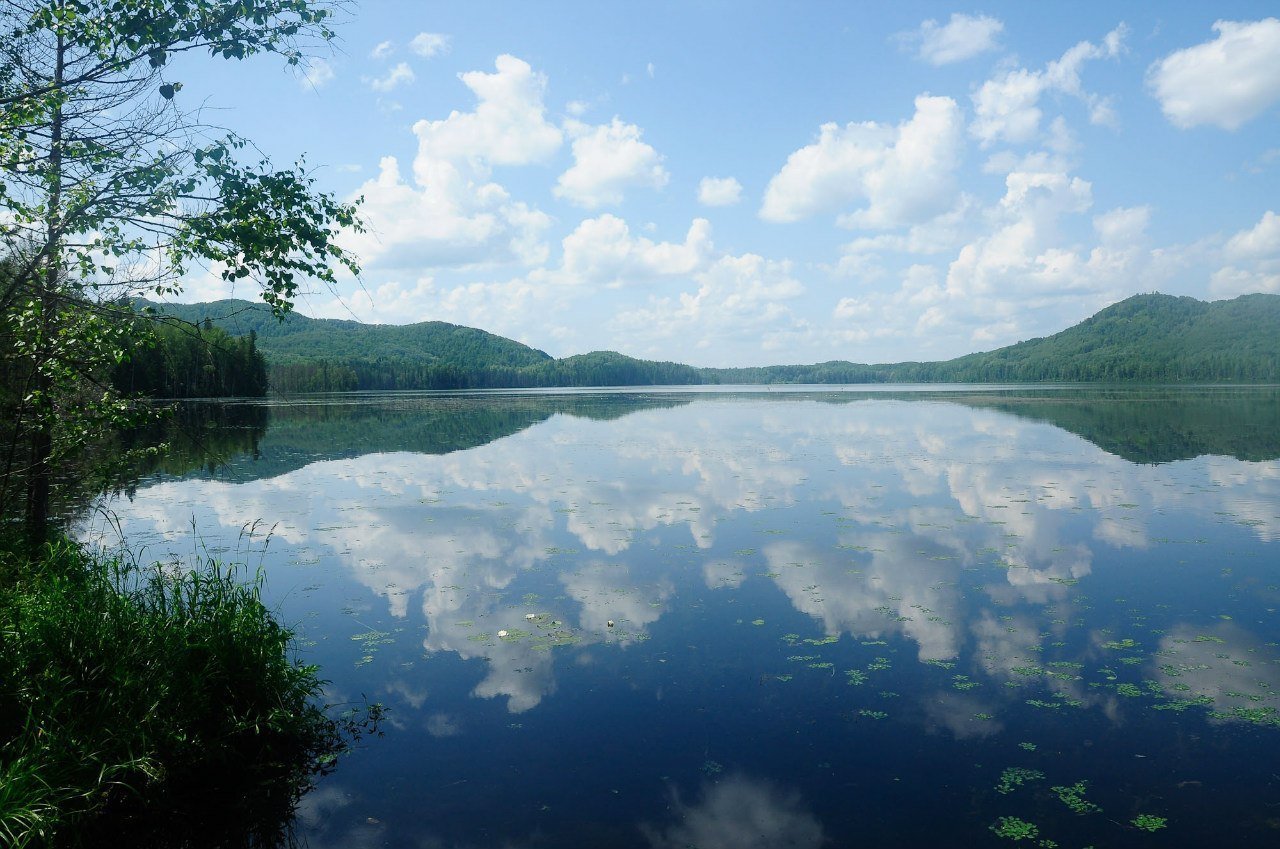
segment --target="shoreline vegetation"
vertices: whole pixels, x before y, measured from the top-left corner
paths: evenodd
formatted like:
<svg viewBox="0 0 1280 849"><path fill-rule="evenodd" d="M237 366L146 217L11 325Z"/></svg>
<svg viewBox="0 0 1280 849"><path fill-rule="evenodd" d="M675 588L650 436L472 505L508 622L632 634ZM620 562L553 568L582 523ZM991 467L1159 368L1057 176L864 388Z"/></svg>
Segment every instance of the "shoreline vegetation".
<svg viewBox="0 0 1280 849"><path fill-rule="evenodd" d="M207 324L190 327L134 311L136 297L175 295L190 269L216 267L224 280L252 284L273 316L288 314L302 280L335 285L337 268L359 273L357 257L337 244L338 233L363 230L355 206L320 190L303 158L280 169L235 130L205 122L201 104L180 92L196 56L211 64L261 57L295 69L336 37L341 0L14 0L0 5L0 28L5 33L0 68L0 846L273 846L289 842L290 819L300 795L361 735L376 731L382 708L374 704L345 716L330 716L317 668L294 661L294 637L262 603L261 578L213 561L145 566L126 554L111 556L75 545L55 507L93 491L131 458L104 453L126 431L157 420L147 395L265 393L266 373L252 336L237 340Z"/></svg>
<svg viewBox="0 0 1280 849"><path fill-rule="evenodd" d="M262 575L250 575L246 567L205 559L189 564L141 564L126 554L103 555L62 537L31 551L25 542L11 539L0 547L0 841L10 847L121 845L205 847L290 845L293 813L304 792L365 734L377 734L382 707L367 704L337 716L324 702L318 668L295 661L295 637L262 602Z"/></svg>
<svg viewBox="0 0 1280 849"><path fill-rule="evenodd" d="M313 319L293 313L280 321L267 307L236 299L189 305L138 303L191 326L213 328L265 360L271 391L284 394L324 391L747 384L1015 383L1069 382L1124 383L1264 383L1280 381L1280 295L1256 294L1215 302L1158 294L1134 295L1057 334L946 361L862 364L843 361L741 368L700 368L678 363L641 360L609 350L556 359L539 350L478 329L437 322L408 325L368 325L349 320ZM196 394L172 389L170 398Z"/></svg>

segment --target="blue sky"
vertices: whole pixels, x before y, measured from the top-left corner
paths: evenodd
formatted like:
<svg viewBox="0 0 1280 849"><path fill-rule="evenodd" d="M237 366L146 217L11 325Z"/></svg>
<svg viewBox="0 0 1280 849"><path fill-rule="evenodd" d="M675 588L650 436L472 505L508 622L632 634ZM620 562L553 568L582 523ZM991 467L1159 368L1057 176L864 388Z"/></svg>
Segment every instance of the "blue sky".
<svg viewBox="0 0 1280 849"><path fill-rule="evenodd" d="M323 48L303 77L262 58L233 64L203 60L180 69L189 105L203 104L206 119L239 130L281 164L304 154L323 188L346 198L361 196L369 232L345 241L362 259L363 275L299 300L303 314L389 323L440 320L484 328L561 356L600 349L703 365L941 359L1056 332L1133 293L1155 291L1213 300L1280 287L1280 26L1274 3L989 3L976 7L924 3L558 2L366 2L351 5L335 49ZM190 279L185 300L239 296L211 274Z"/></svg>

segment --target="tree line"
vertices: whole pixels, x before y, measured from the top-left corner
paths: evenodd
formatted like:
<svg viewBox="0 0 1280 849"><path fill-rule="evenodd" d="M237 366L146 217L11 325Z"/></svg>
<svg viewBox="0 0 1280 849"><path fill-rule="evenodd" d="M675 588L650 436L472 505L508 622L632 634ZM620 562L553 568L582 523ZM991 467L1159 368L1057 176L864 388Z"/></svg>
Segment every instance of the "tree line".
<svg viewBox="0 0 1280 849"><path fill-rule="evenodd" d="M556 360L547 360L524 366L483 363L468 365L411 358L337 359L296 360L268 364L269 384L273 391L284 393L318 391L445 390L508 388L693 385L706 382L700 369L676 363L639 360L611 352L595 352Z"/></svg>
<svg viewBox="0 0 1280 849"><path fill-rule="evenodd" d="M257 346L256 334L236 338L207 322L203 326L164 323L143 327L112 374L112 384L117 391L125 395L141 395L162 398L263 397L268 389L268 372L265 358Z"/></svg>

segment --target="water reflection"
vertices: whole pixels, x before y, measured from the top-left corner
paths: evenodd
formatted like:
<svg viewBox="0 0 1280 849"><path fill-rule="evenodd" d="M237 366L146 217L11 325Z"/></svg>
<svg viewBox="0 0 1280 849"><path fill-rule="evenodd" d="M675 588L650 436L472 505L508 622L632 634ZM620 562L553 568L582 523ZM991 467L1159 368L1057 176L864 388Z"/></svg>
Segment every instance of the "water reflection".
<svg viewBox="0 0 1280 849"><path fill-rule="evenodd" d="M343 444L302 446L305 426L273 424L257 448L272 472L258 477L251 462L200 480L163 478L112 504L130 541L189 549L192 519L208 545L228 547L243 524L264 517L275 523L269 580L342 690L381 693L392 705L402 751L361 766L368 786L389 788L383 799L353 791L345 806L379 822L352 825L351 840L426 840L400 813L424 785L441 792L441 812L426 830L444 845L483 845L462 838L481 816L495 845L544 832L581 845L795 845L851 842L857 826L831 786L880 798L884 833L945 846L893 794L936 792L924 761L952 777L936 803L970 825L1005 802L969 764L1004 764L1051 745L1072 771L1099 784L1126 771L1080 741L1105 741L1117 753L1195 720L1222 731L1275 724L1279 588L1267 570L1280 529L1280 463L1215 456L1140 466L1051 425L971 400L725 397L587 402L567 416L515 399L486 425L450 425L430 443L410 401L334 429L334 438L385 422L388 429L360 437L387 450L363 455ZM1105 411L1104 399L1069 406L1073 416L1132 422L1133 414ZM399 427L415 428L411 441L440 451L410 451L390 435ZM1193 758L1217 757L1236 743L1220 740ZM624 831L591 831L606 819L631 822ZM985 840L985 819L955 843ZM421 413L430 424L449 417L432 403ZM1169 781L1155 768L1124 781ZM501 815L487 815L498 796L515 800ZM593 810L589 824L564 820L572 810ZM339 804L327 795L314 802L316 817ZM308 416L327 428L342 415L316 412ZM1234 435L1217 440L1249 454Z"/></svg>
<svg viewBox="0 0 1280 849"><path fill-rule="evenodd" d="M673 792L672 805L675 821L664 827L646 825L641 827L654 849L682 849L692 846L702 849L816 849L823 845L825 838L821 825L811 812L806 809L798 792L782 790L769 781L736 774L702 786L697 803L684 804L678 792Z"/></svg>
<svg viewBox="0 0 1280 849"><path fill-rule="evenodd" d="M397 452L315 463L296 471L244 484L169 481L152 487L126 512L126 537L187 539L194 515L202 534L272 516L275 535L312 556L336 556L354 579L385 599L390 615L403 619L417 597L429 626L425 649L488 659L492 670L476 695L511 697L512 711L527 710L554 688L549 653L525 642L478 639L477 622L490 632L519 629L525 622L501 594L521 573L555 564L566 600L548 614L568 622L577 641L597 641L615 632L624 646L662 616L678 579L643 534L661 528L685 528L687 545L715 551L722 526L760 546L737 549L735 559L708 559L701 569L708 586L737 588L758 562L795 608L819 621L825 634L877 639L900 634L918 645L920 660L954 659L971 630L985 657L1024 656L1032 645L997 646L991 611L967 609L953 568L996 562L1005 578L984 588L995 603L1058 601L1091 572L1095 550L1149 549L1153 526L1172 510L1231 518L1267 541L1280 532L1280 473L1275 465L1207 459L1178 477L1046 444L1052 433L997 415L939 407L923 418L913 406L894 403L841 407L792 402L786 410L777 405L710 404L666 414L641 413L605 426L559 419L542 432L517 436L447 458ZM767 509L774 527L743 530L742 518ZM581 559L578 549L621 560ZM811 504L831 507L815 517Z"/></svg>
<svg viewBox="0 0 1280 849"><path fill-rule="evenodd" d="M1168 697L1176 703L1191 701L1212 705L1211 722L1271 723L1276 717L1275 697L1280 690L1280 672L1276 671L1274 644L1266 645L1256 636L1231 623L1199 628L1180 624L1161 638L1149 671Z"/></svg>

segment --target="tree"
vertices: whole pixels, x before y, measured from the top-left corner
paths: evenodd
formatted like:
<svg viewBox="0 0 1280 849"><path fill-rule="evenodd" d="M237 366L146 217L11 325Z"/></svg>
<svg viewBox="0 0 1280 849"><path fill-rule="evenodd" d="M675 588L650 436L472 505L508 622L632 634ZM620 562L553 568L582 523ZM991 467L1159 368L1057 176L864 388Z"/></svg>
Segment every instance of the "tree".
<svg viewBox="0 0 1280 849"><path fill-rule="evenodd" d="M49 526L50 488L55 465L96 427L127 415L130 406L109 387L109 372L126 354L125 336L132 322L131 296L174 294L193 265L204 264L229 281L251 281L278 318L288 312L303 280L333 285L336 265L358 272L355 259L336 244L337 230L361 227L353 206L318 191L303 162L278 170L267 160L240 161L252 148L235 133L215 132L181 104L181 81L170 76L178 56L203 53L226 60L273 53L292 66L306 61L307 50L332 39L335 4L326 0L0 0L0 235L5 266L0 271L0 349L6 359L3 388L9 447L3 494L22 484L27 535L42 539Z"/></svg>

